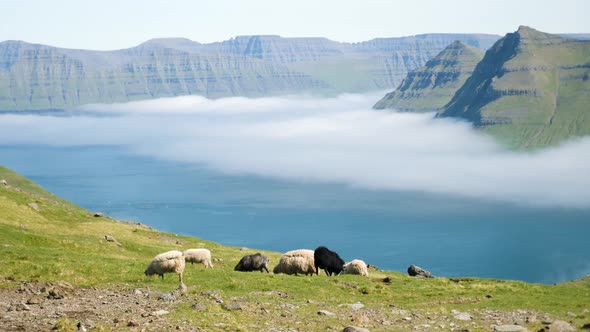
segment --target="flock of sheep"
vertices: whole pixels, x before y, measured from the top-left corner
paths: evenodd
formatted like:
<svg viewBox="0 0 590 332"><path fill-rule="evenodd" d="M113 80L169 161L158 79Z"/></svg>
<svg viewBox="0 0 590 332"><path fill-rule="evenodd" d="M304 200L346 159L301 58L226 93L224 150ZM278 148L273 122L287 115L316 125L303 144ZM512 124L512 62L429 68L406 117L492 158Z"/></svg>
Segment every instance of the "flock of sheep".
<svg viewBox="0 0 590 332"><path fill-rule="evenodd" d="M329 277L333 274L355 274L364 276L368 276L368 272L367 265L362 260L356 259L348 263L344 262L337 253L330 250L323 246L319 246L315 251L306 249L302 249L290 251L282 255L278 264L273 268L273 273L296 274L303 274L308 275L319 274L319 268L323 269ZM183 284L183 274L186 263L203 263L206 268L213 268L211 261L211 253L208 249L200 248L198 249L188 249L183 252L175 250L162 253L153 258L144 273L146 276L157 275L163 278L165 273L174 273L178 274L180 283ZM269 273L268 262L269 264L269 258L263 254L258 253L244 256L235 267L234 270L247 272L250 271L265 271Z"/></svg>

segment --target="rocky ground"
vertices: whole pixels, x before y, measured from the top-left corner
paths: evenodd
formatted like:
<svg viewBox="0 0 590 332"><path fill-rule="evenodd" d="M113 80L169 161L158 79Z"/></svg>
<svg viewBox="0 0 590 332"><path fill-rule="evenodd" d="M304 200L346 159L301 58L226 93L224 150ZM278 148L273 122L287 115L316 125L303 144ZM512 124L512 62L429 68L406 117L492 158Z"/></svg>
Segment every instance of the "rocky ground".
<svg viewBox="0 0 590 332"><path fill-rule="evenodd" d="M184 288L168 293L144 289L112 288L108 289L78 288L64 282L53 283L31 282L14 283L15 288L0 288L0 331L46 331L75 326L80 331L92 330L158 331L173 330L196 331L216 329L221 330L236 330L223 322L228 315L216 315L220 320L205 328L186 320L170 318L170 312L180 304L189 303L196 316L215 309L229 314L233 311L246 311L259 316L259 325L249 327L261 331L307 331L304 317L297 317L301 306L310 306L317 315L314 319L324 319L328 321L342 321L342 326L353 325L364 327L357 329L345 329L345 331L393 330L422 331L527 331L526 326L539 326L541 331L576 331L569 323L554 319L545 314L525 310L507 311L476 309L465 311L452 310L446 313L434 313L423 310L408 310L391 305L386 308L367 308L361 302L344 305L329 305L308 300L303 303L293 302L285 292L266 292L259 294L261 298L270 297L282 299L274 304L263 302L249 303L239 299L222 299L216 291L187 292ZM342 331L342 327L333 327L326 330Z"/></svg>

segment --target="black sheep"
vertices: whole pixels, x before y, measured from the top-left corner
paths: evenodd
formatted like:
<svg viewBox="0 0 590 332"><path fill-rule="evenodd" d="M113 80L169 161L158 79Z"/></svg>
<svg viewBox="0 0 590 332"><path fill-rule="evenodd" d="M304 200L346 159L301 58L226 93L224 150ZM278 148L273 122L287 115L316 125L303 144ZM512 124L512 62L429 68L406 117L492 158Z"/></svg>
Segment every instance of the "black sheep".
<svg viewBox="0 0 590 332"><path fill-rule="evenodd" d="M236 266L234 269L236 271L245 271L243 272L258 271L263 272L263 268L268 274L269 272L268 265L269 259L268 257L259 253L248 255L244 256Z"/></svg>
<svg viewBox="0 0 590 332"><path fill-rule="evenodd" d="M314 263L316 270L316 274L319 274L319 268L324 269L327 275L331 277L332 273L339 274L343 269L345 263L339 256L336 252L334 252L323 246L317 247L314 252Z"/></svg>

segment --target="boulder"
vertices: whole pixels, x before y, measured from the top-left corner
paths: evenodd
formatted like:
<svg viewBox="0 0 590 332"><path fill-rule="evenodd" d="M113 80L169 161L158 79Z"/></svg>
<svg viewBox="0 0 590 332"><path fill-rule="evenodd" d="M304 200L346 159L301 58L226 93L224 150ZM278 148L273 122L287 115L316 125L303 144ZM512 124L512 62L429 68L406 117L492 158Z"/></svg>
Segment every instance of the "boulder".
<svg viewBox="0 0 590 332"><path fill-rule="evenodd" d="M544 327L541 331L546 332L573 332L577 330L569 323L561 320L555 320L550 324Z"/></svg>
<svg viewBox="0 0 590 332"><path fill-rule="evenodd" d="M318 315L325 316L335 316L335 314L329 311L325 310L321 310L317 312Z"/></svg>
<svg viewBox="0 0 590 332"><path fill-rule="evenodd" d="M233 301L231 301L223 306L224 309L230 311L242 310L242 306L239 302Z"/></svg>
<svg viewBox="0 0 590 332"><path fill-rule="evenodd" d="M371 331L365 328L353 326L348 326L343 329L343 332L369 332Z"/></svg>
<svg viewBox="0 0 590 332"><path fill-rule="evenodd" d="M430 272L419 267L414 265L410 265L407 270L409 275L413 277L417 277L432 278L434 277Z"/></svg>
<svg viewBox="0 0 590 332"><path fill-rule="evenodd" d="M35 203L31 203L27 204L29 207L38 212L40 211L40 210L39 206Z"/></svg>

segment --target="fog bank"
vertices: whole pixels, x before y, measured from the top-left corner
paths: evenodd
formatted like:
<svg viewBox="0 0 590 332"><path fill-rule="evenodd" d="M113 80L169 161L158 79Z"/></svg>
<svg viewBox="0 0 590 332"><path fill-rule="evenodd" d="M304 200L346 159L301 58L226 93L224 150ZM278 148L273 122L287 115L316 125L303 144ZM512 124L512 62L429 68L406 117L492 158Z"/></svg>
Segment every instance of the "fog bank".
<svg viewBox="0 0 590 332"><path fill-rule="evenodd" d="M590 207L590 138L579 139L558 147L530 153L508 151L466 123L447 119L434 119L432 114L419 114L373 111L369 108L380 95L343 95L336 98L291 97L250 99L246 98L228 98L213 100L192 96L110 105L89 105L78 109L69 117L0 114L0 139L3 145L28 144L42 144L70 146L113 144L126 146L133 152L169 160L204 164L218 171L239 174L250 174L299 181L338 182L369 189L433 192L543 206Z"/></svg>

